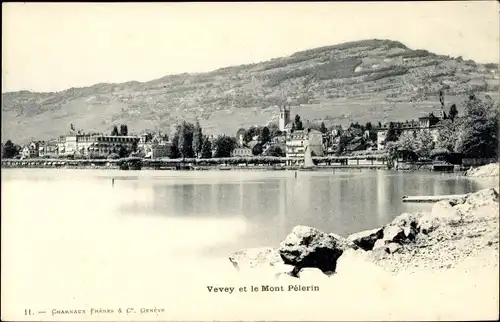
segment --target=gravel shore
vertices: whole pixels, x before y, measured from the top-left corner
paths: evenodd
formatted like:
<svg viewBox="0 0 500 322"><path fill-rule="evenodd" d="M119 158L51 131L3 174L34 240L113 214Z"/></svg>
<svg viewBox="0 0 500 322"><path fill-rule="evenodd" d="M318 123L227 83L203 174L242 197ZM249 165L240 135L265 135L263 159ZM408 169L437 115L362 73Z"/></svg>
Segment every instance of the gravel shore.
<svg viewBox="0 0 500 322"><path fill-rule="evenodd" d="M499 255L499 207L497 202L473 208L460 207L463 211L461 221L451 225L441 226L434 231L427 235L419 234L414 243L403 245L400 252L391 254L372 253L374 263L392 272L404 271L409 272L424 270L448 269L456 266L465 260L472 258L481 258L477 265L498 267Z"/></svg>

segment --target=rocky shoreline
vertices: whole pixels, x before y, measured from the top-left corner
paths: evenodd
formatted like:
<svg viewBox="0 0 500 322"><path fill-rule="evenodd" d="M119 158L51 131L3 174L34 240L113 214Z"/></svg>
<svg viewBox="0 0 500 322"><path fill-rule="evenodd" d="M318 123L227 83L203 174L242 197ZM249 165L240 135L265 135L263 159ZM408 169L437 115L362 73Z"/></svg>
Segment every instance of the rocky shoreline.
<svg viewBox="0 0 500 322"><path fill-rule="evenodd" d="M403 272L410 273L424 270L441 271L453 268L472 258L483 258L476 265L498 267L499 235L499 196L497 188L489 188L465 195L464 197L435 203L431 212L404 213L383 227L353 234L345 238L332 233L325 233L315 228L297 225L276 249L271 247L246 249L231 254L228 259L239 272L266 269L278 279L289 278L300 279L332 277L342 271L349 270L349 266L367 264L373 267L378 267L391 274Z"/></svg>
<svg viewBox="0 0 500 322"><path fill-rule="evenodd" d="M470 169L465 172L465 175L469 177L476 178L492 178L496 177L498 178L500 171L500 164L498 163L492 163L483 166L470 168Z"/></svg>

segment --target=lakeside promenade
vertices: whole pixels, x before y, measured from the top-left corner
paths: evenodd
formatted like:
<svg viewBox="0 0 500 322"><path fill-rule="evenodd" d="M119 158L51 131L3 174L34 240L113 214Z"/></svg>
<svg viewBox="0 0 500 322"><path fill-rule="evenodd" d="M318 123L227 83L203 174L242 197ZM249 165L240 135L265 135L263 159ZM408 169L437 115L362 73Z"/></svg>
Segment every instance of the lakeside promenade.
<svg viewBox="0 0 500 322"><path fill-rule="evenodd" d="M78 160L67 159L2 159L1 164L2 168L63 168L86 169L120 169L123 164L134 163L139 163L139 169L158 170L221 170L242 169L265 170L301 170L303 167L299 165L287 165L289 159L282 157L238 157L203 159L145 159L130 157L132 158L114 159L76 159ZM384 158L368 157L317 157L312 159L317 162L314 169L320 170L323 169L340 169L344 168L363 169L387 169L387 163Z"/></svg>

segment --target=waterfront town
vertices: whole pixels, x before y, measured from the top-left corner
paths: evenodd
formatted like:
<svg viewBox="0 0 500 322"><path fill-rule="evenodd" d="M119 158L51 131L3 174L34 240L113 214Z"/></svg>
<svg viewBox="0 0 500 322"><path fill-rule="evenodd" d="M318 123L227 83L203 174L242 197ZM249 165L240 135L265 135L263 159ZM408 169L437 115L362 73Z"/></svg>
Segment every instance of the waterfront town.
<svg viewBox="0 0 500 322"><path fill-rule="evenodd" d="M440 106L427 114L416 119L363 125L353 121L347 129L339 125L331 125L327 128L324 123L318 124L308 122L308 126L304 126L299 114L292 115L293 108L286 104L275 107L279 113L279 121L262 126L257 125L239 129L235 136L223 135L205 135L199 123L182 122L172 136L160 131L130 134L127 125L114 126L110 133L89 133L84 130L77 130L71 123L69 132L55 139L46 141L33 141L24 146L17 146L10 140L2 144L2 159L12 160L47 159L90 160L113 160L134 157L146 160L236 158L244 158L248 161L256 157L270 157L287 166L304 166L307 148L316 164L324 162L330 165L334 162L347 165L350 158L356 158L356 165L360 165L360 160L369 161L368 165L379 167L396 166L426 162L436 168L436 163L444 169L453 169L459 166L481 165L495 161L498 141L498 126L495 104L490 97L479 98L472 94L462 105L460 114L455 103L447 108L444 103L444 93L440 91Z"/></svg>
<svg viewBox="0 0 500 322"><path fill-rule="evenodd" d="M498 320L500 313L500 212L499 205L500 29L499 2L479 1L416 2L255 3L62 4L3 3L4 17L1 163L2 175L2 320L13 321L148 321L251 321Z"/></svg>

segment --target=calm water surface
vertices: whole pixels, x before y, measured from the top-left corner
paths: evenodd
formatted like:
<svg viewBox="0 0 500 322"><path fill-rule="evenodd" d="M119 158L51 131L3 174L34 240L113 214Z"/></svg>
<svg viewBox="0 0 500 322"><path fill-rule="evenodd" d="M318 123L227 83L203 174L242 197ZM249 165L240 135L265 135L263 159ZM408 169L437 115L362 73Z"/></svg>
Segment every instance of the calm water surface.
<svg viewBox="0 0 500 322"><path fill-rule="evenodd" d="M218 299L207 292L206 284L238 285L243 282L228 279L236 273L227 258L230 252L246 247L277 246L295 225L307 225L346 236L350 233L383 225L402 212L426 209L429 205L401 203L402 195L459 194L483 188L480 184L456 176L431 173L402 173L383 171L298 172L297 178L290 172L215 171L211 172L129 171L30 169L2 169L2 277L2 304L21 315L27 307L42 309L88 307L117 307L128 305L135 307L166 307L170 315L179 307L177 319L185 319L180 309L198 295L201 303L218 303L206 307L216 309L221 306ZM240 297L228 295L236 302ZM58 320L68 320L61 315Z"/></svg>
<svg viewBox="0 0 500 322"><path fill-rule="evenodd" d="M177 241L189 239L200 254L225 256L230 252L244 247L275 246L297 225L306 225L345 236L351 233L384 225L400 213L429 209L430 205L401 203L401 196L408 195L459 194L475 191L484 187L480 184L452 174L391 172L382 170L366 171L339 170L327 172L298 172L296 179L293 172L284 171L270 172L233 171L195 172L148 171L132 172L95 170L10 169L2 171L3 190L8 192L9 200L2 194L2 205L6 204L12 212L22 212L28 223L34 217L43 218L65 230L64 225L83 224L93 227L103 227L107 223L109 238L120 235L121 223L126 222L137 227L127 239L132 239L149 235L141 224L147 222L158 230L164 229L166 234L162 242L171 244L167 231L176 231L169 235ZM62 214L66 220L57 220L54 214ZM199 240L204 233L207 241ZM115 178L114 188L110 181ZM93 235L89 230L88 239Z"/></svg>

